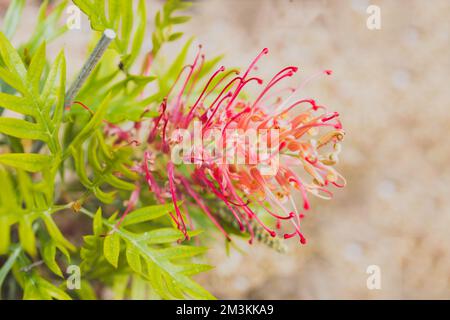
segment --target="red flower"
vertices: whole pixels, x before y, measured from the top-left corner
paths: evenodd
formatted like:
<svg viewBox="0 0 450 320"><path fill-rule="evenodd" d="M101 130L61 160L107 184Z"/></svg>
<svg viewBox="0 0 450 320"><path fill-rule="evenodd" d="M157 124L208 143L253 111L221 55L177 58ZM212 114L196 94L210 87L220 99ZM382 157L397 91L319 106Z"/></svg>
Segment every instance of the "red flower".
<svg viewBox="0 0 450 320"><path fill-rule="evenodd" d="M226 206L239 224L242 231L246 230L251 234L250 220L256 220L270 235L275 236L276 232L262 222L257 211L262 208L273 217L278 227L284 222L290 222L293 230L283 235L286 239L298 235L301 243L307 243L300 229L303 212L309 209L308 193L324 198L331 198L330 186L343 187L346 181L334 168L344 134L337 112L329 112L310 98L296 98L306 84L314 78L323 74L332 74L329 69L314 75L305 81L286 98L282 99L271 92L283 79L294 75L298 69L292 66L282 69L262 88L255 100L245 100L242 94L249 85L263 85L263 79L249 76L258 60L269 51L265 48L253 61L241 77L234 69L226 73L224 67L220 67L205 84L196 98L191 100L192 93L196 91L198 84L195 76L202 67L204 58L199 51L192 65L185 66L177 81L187 72L178 92L174 93L175 84L161 106L160 116L155 118L147 140L153 150L145 154L143 169L150 188L160 202L164 202L165 194L168 190L176 211L170 215L187 238L187 228L181 210L177 205L179 185L183 188L192 199L228 238L228 235L208 208L196 186L200 187L217 196ZM160 187L156 182L148 165L150 154L159 152L172 156L167 164L168 188ZM191 163L195 168L190 176L186 176L183 170L177 170L179 162L173 160L173 153L183 149L182 162ZM302 210L297 209L293 196L294 192L300 194L303 200ZM240 132L256 133L248 144ZM260 137L261 133L271 133L262 146ZM236 155L242 162L233 161ZM194 145L186 144L194 138ZM202 128L196 133L198 124ZM260 153L262 147L266 152Z"/></svg>

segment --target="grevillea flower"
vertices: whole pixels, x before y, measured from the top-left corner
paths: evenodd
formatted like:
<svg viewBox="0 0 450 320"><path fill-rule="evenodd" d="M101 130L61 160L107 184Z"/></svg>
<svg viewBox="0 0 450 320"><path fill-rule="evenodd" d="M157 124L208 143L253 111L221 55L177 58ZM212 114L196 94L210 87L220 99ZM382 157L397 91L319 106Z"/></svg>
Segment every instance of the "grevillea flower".
<svg viewBox="0 0 450 320"><path fill-rule="evenodd" d="M302 244L307 242L301 231L301 219L310 207L308 193L323 198L332 198L331 187L343 187L346 180L332 167L336 162L344 132L337 112L330 112L311 98L298 98L307 83L318 76L332 74L328 69L311 76L296 89L289 89L289 96L282 98L275 88L284 79L292 76L299 70L293 66L286 67L277 73L265 85L262 79L250 75L254 70L259 59L268 53L267 49L262 50L242 75L234 70L227 71L224 67L220 67L199 90L196 76L203 66L204 58L200 48L194 62L183 69L169 93L160 106L160 115L154 119L147 140L148 146L141 169L150 188L159 202L173 201L175 210L170 216L188 239L187 231L189 219L188 212L179 207L179 199L184 198L198 205L224 235L229 237L221 225L219 219L209 208L202 194L206 193L213 194L221 201L240 226L240 230L249 232L253 241L253 229L250 222L256 221L272 236L276 236L276 229L288 222L290 230L283 235L285 239L298 236ZM240 130L277 131L276 139L267 140L266 148L271 152L262 156L250 148L246 148L244 143L236 143L228 133L229 129ZM188 174L186 170L179 170L179 165L170 157L175 148L182 144L184 138L176 130L188 131L188 137L195 138L195 125L201 123L201 143L193 146L183 159L192 161L192 169ZM219 133L219 138L213 142L215 147L220 146L224 150L233 149L246 160L243 164L217 160L225 155L210 152L205 139L209 131ZM168 183L164 186L157 183L154 167L156 154L168 154L166 169ZM260 93L252 100L242 98L245 90L250 86L260 87ZM262 207L274 220L274 228L265 224L260 217ZM302 197L302 208L297 208L294 198L296 194ZM268 175L263 169L275 165L275 171ZM198 96L192 97L195 92L199 92Z"/></svg>

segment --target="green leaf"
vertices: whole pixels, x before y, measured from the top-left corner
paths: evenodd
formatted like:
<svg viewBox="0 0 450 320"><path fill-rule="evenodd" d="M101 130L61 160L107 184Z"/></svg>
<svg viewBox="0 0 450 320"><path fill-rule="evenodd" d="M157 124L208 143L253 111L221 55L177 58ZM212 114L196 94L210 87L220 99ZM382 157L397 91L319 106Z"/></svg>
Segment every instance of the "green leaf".
<svg viewBox="0 0 450 320"><path fill-rule="evenodd" d="M31 106L31 104L27 98L15 96L9 94L1 93L0 91L0 106L15 112L21 113L21 114L34 116L35 112Z"/></svg>
<svg viewBox="0 0 450 320"><path fill-rule="evenodd" d="M92 286L90 282L86 280L82 280L80 284L80 289L76 291L81 300L95 300L97 299L94 288Z"/></svg>
<svg viewBox="0 0 450 320"><path fill-rule="evenodd" d="M87 163L84 156L85 152L85 147L81 144L76 148L71 146L71 153L75 161L75 169L82 184L102 202L107 204L113 201L118 190L114 190L110 192L101 191L105 184L108 184L116 189L130 191L136 189L134 181L139 178L137 174L129 169L132 165L131 157L133 151L131 147L124 146L120 148L114 148L110 146L104 141L103 132L99 129L91 137L87 147L88 151ZM86 168L92 167L92 177L88 178ZM121 179L113 175L120 174ZM123 179L129 179L133 182L126 181Z"/></svg>
<svg viewBox="0 0 450 320"><path fill-rule="evenodd" d="M182 37L183 36L183 32L178 32L171 34L168 39L168 41L170 41L171 42L176 40Z"/></svg>
<svg viewBox="0 0 450 320"><path fill-rule="evenodd" d="M112 186L119 189L131 191L135 189L135 185L133 184L120 179L115 176L111 174L107 174L104 178L105 178L105 182L109 183Z"/></svg>
<svg viewBox="0 0 450 320"><path fill-rule="evenodd" d="M0 133L6 134L15 137L25 139L48 141L48 137L38 124L35 124L24 120L13 118L5 118L1 117L0 120Z"/></svg>
<svg viewBox="0 0 450 320"><path fill-rule="evenodd" d="M206 270L207 268L203 266L186 264L178 265L171 262L172 259L176 260L177 256L175 252L165 251L151 247L142 241L141 236L148 233L138 234L130 232L123 228L115 229L116 218L114 217L107 220L103 218L103 224L110 229L114 231L113 235L120 237L126 245L125 252L127 256L127 262L132 270L146 279L151 283L152 288L161 298L166 299L181 298L190 297L198 299L214 299L214 297L185 274L200 272L201 269ZM112 240L105 240L104 247L108 247L108 252L104 253L105 258L109 261L108 256L114 256L114 264L121 250L119 246L111 245ZM126 277L122 282L120 296L123 298L124 291L130 277ZM178 254L178 257L194 255L194 252L181 249L182 252ZM96 215L82 208L81 212L93 218ZM178 230L172 229L176 232L177 238L182 233ZM114 276L114 286L119 284ZM82 256L89 257L85 252ZM109 251L116 251L113 255ZM114 240L112 241L120 243L120 241ZM170 256L171 252L175 255ZM199 232L194 232L192 235ZM139 256L139 261L136 257Z"/></svg>
<svg viewBox="0 0 450 320"><path fill-rule="evenodd" d="M2 57L5 64L8 68L12 72L21 79L26 79L27 75L27 71L23 62L19 55L12 45L2 32L0 32L0 53Z"/></svg>
<svg viewBox="0 0 450 320"><path fill-rule="evenodd" d="M0 67L0 78L10 86L19 92L23 94L27 94L28 92L27 86L23 84L22 80L20 77L6 69L2 67Z"/></svg>
<svg viewBox="0 0 450 320"><path fill-rule="evenodd" d="M8 253L9 248L11 241L10 228L12 223L10 221L10 217L6 216L0 216L0 255L3 255Z"/></svg>
<svg viewBox="0 0 450 320"><path fill-rule="evenodd" d="M114 299L117 300L124 300L125 294L129 280L129 276L120 274L115 276L114 277L114 282L112 290L114 294Z"/></svg>
<svg viewBox="0 0 450 320"><path fill-rule="evenodd" d="M14 245L13 249L12 247L12 252L4 264L0 269L0 300L1 298L1 291L3 283L6 277L10 271L19 255L21 252L22 248L18 245Z"/></svg>
<svg viewBox="0 0 450 320"><path fill-rule="evenodd" d="M213 266L205 264L185 264L181 265L177 265L183 274L187 276L191 276L204 272L208 271L214 268Z"/></svg>
<svg viewBox="0 0 450 320"><path fill-rule="evenodd" d="M60 244L55 242L56 247L65 257L68 263L69 262L71 261L71 257L70 254L66 248L67 247L65 247Z"/></svg>
<svg viewBox="0 0 450 320"><path fill-rule="evenodd" d="M17 208L20 204L17 198L16 189L15 185L14 185L10 175L8 171L2 166L0 166L0 180L2 183L2 189L0 193L0 211L4 210L5 214L9 210ZM0 215L0 218L7 218L7 216Z"/></svg>
<svg viewBox="0 0 450 320"><path fill-rule="evenodd" d="M43 291L55 299L60 300L71 300L71 297L66 293L46 280L42 278L38 278L38 284Z"/></svg>
<svg viewBox="0 0 450 320"><path fill-rule="evenodd" d="M25 170L31 172L36 172L43 171L51 162L51 157L47 155L40 154L16 153L11 154L0 154L0 163L13 167Z"/></svg>
<svg viewBox="0 0 450 320"><path fill-rule="evenodd" d="M55 106L55 110L53 114L52 122L55 126L54 135L54 139L58 141L58 133L62 119L65 101L65 96L66 74L66 63L63 51L61 51L59 55L55 64L57 63L59 67L60 75L59 87L57 87L57 101Z"/></svg>
<svg viewBox="0 0 450 320"><path fill-rule="evenodd" d="M180 16L172 18L168 21L171 23L174 24L180 24L188 22L191 18L192 17L186 16Z"/></svg>
<svg viewBox="0 0 450 320"><path fill-rule="evenodd" d="M135 61L139 54L142 47L143 42L145 35L147 19L146 16L146 9L144 0L139 0L138 11L139 13L137 29L135 33L131 49L130 56L127 62L128 69Z"/></svg>
<svg viewBox="0 0 450 320"><path fill-rule="evenodd" d="M32 59L30 65L28 69L28 80L32 86L33 89L36 94L39 92L39 84L41 77L43 71L46 64L46 60L45 56L46 50L46 46L45 42L43 42Z"/></svg>
<svg viewBox="0 0 450 320"><path fill-rule="evenodd" d="M171 33L174 25L184 23L188 21L191 18L187 16L173 16L175 12L181 10L185 10L190 7L191 3L187 2L183 2L176 0L169 0L164 3L162 11L158 11L155 16L155 29L152 35L152 42L153 46L152 51L154 56L157 55L161 47L165 42L169 41L173 41L182 36L179 32Z"/></svg>
<svg viewBox="0 0 450 320"><path fill-rule="evenodd" d="M93 190L94 195L102 202L108 204L113 202L115 198L116 192L117 191L106 192L102 191L99 187L94 187Z"/></svg>
<svg viewBox="0 0 450 320"><path fill-rule="evenodd" d="M124 68L127 72L135 60L138 56L145 35L146 23L146 15L145 0L140 0L136 10L133 5L133 1L128 1L108 0L108 7L106 11L105 1L100 0L96 0L92 3L87 1L77 0L72 1L87 15L91 23L91 26L94 30L102 32L107 28L115 30L118 36L114 41L114 47L121 57ZM136 18L133 12L138 11L139 16Z"/></svg>
<svg viewBox="0 0 450 320"><path fill-rule="evenodd" d="M34 231L32 227L32 222L28 216L26 215L20 220L19 225L19 234L20 242L26 252L30 254L31 256L35 257L37 253L36 252L36 242L35 235Z"/></svg>
<svg viewBox="0 0 450 320"><path fill-rule="evenodd" d="M60 148L58 132L59 126L61 120L63 100L65 88L65 60L62 51L58 56L49 73L42 94L39 96L39 83L45 62L45 45L42 45L33 57L28 72L26 69L19 55L6 38L0 32L0 53L7 68L0 67L0 77L23 95L23 99L18 99L11 96L3 95L0 98L0 103L4 100L5 104L15 111L22 112L33 116L34 120L25 122L20 119L2 119L0 125L0 131L14 137L39 140L46 142L51 153L56 154L60 152ZM57 83L58 76L61 80ZM58 162L59 157L54 157ZM51 117L53 113L53 122Z"/></svg>
<svg viewBox="0 0 450 320"><path fill-rule="evenodd" d="M50 240L43 243L41 251L42 257L45 263L49 269L57 275L63 278L63 275L61 270L59 266L56 261L56 256L57 250L56 252L57 247L55 242L51 240Z"/></svg>
<svg viewBox="0 0 450 320"><path fill-rule="evenodd" d="M119 235L115 232L111 234L106 236L104 240L104 245L103 249L104 255L108 262L116 268L118 267L118 263L120 251L120 239Z"/></svg>
<svg viewBox="0 0 450 320"><path fill-rule="evenodd" d="M109 11L110 25L113 25L115 21L119 22L118 21L117 17L120 15L120 0L109 0Z"/></svg>
<svg viewBox="0 0 450 320"><path fill-rule="evenodd" d="M164 283L163 275L162 274L159 270L159 266L151 260L146 260L148 278L152 286L152 287L159 296L164 299L169 300L172 298L165 286Z"/></svg>
<svg viewBox="0 0 450 320"><path fill-rule="evenodd" d="M147 284L141 277L134 275L132 277L132 281L131 292L130 296L132 300L142 300L146 299Z"/></svg>
<svg viewBox="0 0 450 320"><path fill-rule="evenodd" d="M140 242L144 242L148 244L159 244L175 242L184 238L183 234L180 230L172 228L161 228L143 233L139 239ZM188 234L190 236L196 236L202 232L199 230L195 230L193 231L189 231Z"/></svg>
<svg viewBox="0 0 450 320"><path fill-rule="evenodd" d="M84 149L81 147L76 149L71 147L71 151L73 158L75 166L75 170L81 183L87 188L91 188L92 184L87 175L87 174L84 162Z"/></svg>
<svg viewBox="0 0 450 320"><path fill-rule="evenodd" d="M89 2L90 1L82 0L73 0L73 3L82 11L86 14L88 15L95 11L94 5Z"/></svg>
<svg viewBox="0 0 450 320"><path fill-rule="evenodd" d="M102 210L100 206L96 213L93 222L93 229L94 235L99 236L103 234L104 230L102 222Z"/></svg>
<svg viewBox="0 0 450 320"><path fill-rule="evenodd" d="M126 251L126 255L127 261L129 265L133 271L139 274L141 274L142 270L142 266L140 256L140 254L136 247L131 243L127 243Z"/></svg>
<svg viewBox="0 0 450 320"><path fill-rule="evenodd" d="M65 33L68 29L67 25L60 26L59 23L63 14L68 1L66 0L60 1L56 6L52 6L51 10L48 10L48 0L45 0L42 4L39 10L38 17L38 21L36 25L33 29L33 32L29 41L22 46L30 52L30 54L34 54L37 49L44 41L49 42L61 35Z"/></svg>
<svg viewBox="0 0 450 320"><path fill-rule="evenodd" d="M121 35L122 45L122 49L125 53L127 49L127 48L130 38L133 26L133 6L132 1L120 1L121 9L121 19L122 19L121 23L122 31Z"/></svg>
<svg viewBox="0 0 450 320"><path fill-rule="evenodd" d="M23 272L23 268L27 268L31 263L27 256L22 252L20 252L17 260L13 267L13 272L16 279L23 289L23 299L28 300L49 300L53 299L64 300L69 300L72 298L61 289L57 287L39 275L38 270L35 268L30 269L26 272Z"/></svg>
<svg viewBox="0 0 450 320"><path fill-rule="evenodd" d="M176 246L165 248L158 251L160 257L168 258L172 260L189 258L193 257L197 255L203 254L209 249L205 247L188 246L182 245L176 245Z"/></svg>
<svg viewBox="0 0 450 320"><path fill-rule="evenodd" d="M23 290L24 292L22 300L50 300L52 299L51 295L50 295L44 291L41 291L38 285L39 285L37 281L27 281L24 286Z"/></svg>
<svg viewBox="0 0 450 320"><path fill-rule="evenodd" d="M96 174L100 174L102 173L104 168L103 167L99 159L99 155L100 153L98 149L98 145L99 145L97 137L95 135L90 139L89 143L87 153L88 151L88 161L91 165Z"/></svg>
<svg viewBox="0 0 450 320"><path fill-rule="evenodd" d="M25 0L12 0L5 15L2 28L7 38L12 38L16 30L19 23L22 12L25 5Z"/></svg>
<svg viewBox="0 0 450 320"><path fill-rule="evenodd" d="M49 72L48 76L41 94L41 97L43 106L43 110L45 113L49 113L51 107L54 102L52 98L57 87L58 75L64 79L65 77L65 59L63 53L64 52L60 52L58 56L54 62Z"/></svg>
<svg viewBox="0 0 450 320"><path fill-rule="evenodd" d="M122 222L122 226L125 226L144 222L156 219L167 214L174 209L173 204L166 204L162 205L157 205L149 206L138 209L131 212L124 218Z"/></svg>
<svg viewBox="0 0 450 320"><path fill-rule="evenodd" d="M49 213L45 213L45 214L41 216L44 221L45 224L49 234L54 241L58 244L72 251L76 250L75 246L68 241L63 235L56 224L53 220Z"/></svg>

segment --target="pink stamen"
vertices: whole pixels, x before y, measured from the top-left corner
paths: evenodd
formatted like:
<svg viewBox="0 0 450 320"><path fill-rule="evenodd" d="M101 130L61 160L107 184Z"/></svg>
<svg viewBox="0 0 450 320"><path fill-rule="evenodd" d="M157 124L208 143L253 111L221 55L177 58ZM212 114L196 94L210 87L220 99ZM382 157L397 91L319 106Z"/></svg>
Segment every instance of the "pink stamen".
<svg viewBox="0 0 450 320"><path fill-rule="evenodd" d="M269 209L260 201L257 202L271 215L276 218L280 220L288 220L292 219L295 215L295 214L296 213L292 212L287 216L281 216L275 213Z"/></svg>
<svg viewBox="0 0 450 320"><path fill-rule="evenodd" d="M177 219L175 220L174 220L178 226L179 230L184 234L186 240L189 240L189 236L187 232L185 222L177 203L176 191L174 181L174 164L170 161L167 166L169 182L170 191L175 210L177 215Z"/></svg>
<svg viewBox="0 0 450 320"><path fill-rule="evenodd" d="M210 94L214 92L219 85L227 78L232 74L239 75L239 71L234 69L231 70L224 74L214 86L212 89L207 92L203 99L203 100L207 98Z"/></svg>
<svg viewBox="0 0 450 320"><path fill-rule="evenodd" d="M192 79L192 82L190 86L187 94L185 100L188 101L190 97L194 87L198 80L199 75L204 65L205 57L205 56L203 53L201 56L201 61L199 67L194 75Z"/></svg>
<svg viewBox="0 0 450 320"><path fill-rule="evenodd" d="M334 112L332 115L325 117L321 119L322 122L326 122L333 119L337 117L339 117L339 113L338 112Z"/></svg>
<svg viewBox="0 0 450 320"><path fill-rule="evenodd" d="M258 103L269 90L280 81L285 78L287 77L291 77L297 70L297 68L295 67L287 67L275 75L263 90L252 105L252 108L256 106ZM289 71L283 74L282 73L286 71Z"/></svg>
<svg viewBox="0 0 450 320"><path fill-rule="evenodd" d="M281 105L277 107L276 112L279 112L279 110L283 110L285 106L289 103L292 98L297 92L301 90L310 82L314 79L324 74L330 75L331 74L331 70L324 70L326 71L321 71L316 73L312 75L302 82L300 84L292 93Z"/></svg>
<svg viewBox="0 0 450 320"><path fill-rule="evenodd" d="M249 107L245 108L245 109L234 116L228 121L222 130L222 136L226 135L225 134L225 132L229 125L242 115L251 111L251 108Z"/></svg>
<svg viewBox="0 0 450 320"><path fill-rule="evenodd" d="M297 178L293 173L293 176L289 178L289 182L296 182L299 187L302 195L303 201L303 207L305 210L309 210L310 206L306 191L303 184L300 180L301 179Z"/></svg>
<svg viewBox="0 0 450 320"><path fill-rule="evenodd" d="M189 123L193 114L193 113L197 106L199 102L205 93L208 88L210 84L217 75L225 70L226 69L222 66L211 76L201 93L191 109L190 110L186 118L185 125L186 128L187 124L188 123Z"/></svg>
<svg viewBox="0 0 450 320"><path fill-rule="evenodd" d="M243 77L243 79L245 79L249 73L253 68L257 62L262 56L267 54L269 52L268 48L264 48L252 62L246 71Z"/></svg>
<svg viewBox="0 0 450 320"><path fill-rule="evenodd" d="M184 83L177 97L177 100L175 106L174 113L174 122L178 122L180 117L182 113L182 107L180 103L181 99L182 96L186 89L186 87L189 81L198 62L198 60L201 54L201 50L202 46L200 45L199 44L199 49L197 54L192 65L191 66L189 74L188 74Z"/></svg>
<svg viewBox="0 0 450 320"><path fill-rule="evenodd" d="M223 101L232 96L232 94L231 92L227 92L229 93L223 97L219 102L216 107L211 114L207 119L205 124L205 128L207 129L209 124L210 124L216 112L217 112L221 105Z"/></svg>
<svg viewBox="0 0 450 320"><path fill-rule="evenodd" d="M231 203L229 199L227 199L225 195L216 190L215 186L208 179L204 173L205 172L198 172L197 170L197 172L202 180L202 182L206 184L210 189L215 194L221 199L225 202L226 206L230 209L232 213L238 222L241 231L244 231L244 227L240 218L236 211L230 206L230 203L237 206L244 206L248 204L243 204L243 205ZM221 189L223 190L222 187L221 185Z"/></svg>
<svg viewBox="0 0 450 320"><path fill-rule="evenodd" d="M94 112L87 106L81 102L79 101L74 101L72 105L73 106L74 104L78 104L79 105L83 107L81 108L83 108L89 112L90 112L91 115L94 115ZM71 108L71 106L67 106L66 109L66 110L70 110Z"/></svg>
<svg viewBox="0 0 450 320"><path fill-rule="evenodd" d="M120 226L124 219L128 214L135 206L139 198L140 192L140 188L139 184L136 184L136 188L135 189L131 194L129 201L128 201L126 209L122 215L120 219L116 224L115 226L116 230Z"/></svg>
<svg viewBox="0 0 450 320"><path fill-rule="evenodd" d="M190 186L188 181L184 178L183 177L179 177L183 185L192 198L195 200L200 207L206 214L217 228L222 232L227 239L231 241L231 239L227 232L226 232L211 213L199 196Z"/></svg>
<svg viewBox="0 0 450 320"><path fill-rule="evenodd" d="M256 214L253 217L270 235L271 237L275 237L276 236L276 232L267 227L259 218Z"/></svg>
<svg viewBox="0 0 450 320"><path fill-rule="evenodd" d="M161 113L157 118L153 120L154 122L154 126L152 130L153 131L150 131L147 141L149 143L153 142L156 136L156 132L158 128L160 122L165 113L167 106L167 99L166 100L165 98L161 104L161 109L162 109Z"/></svg>
<svg viewBox="0 0 450 320"><path fill-rule="evenodd" d="M241 77L235 77L227 83L221 91L216 98L211 104L205 111L200 118L202 118L206 116L207 111L211 109L222 96L224 92L230 88L233 84L236 81L241 79ZM227 95L232 94L230 91Z"/></svg>
<svg viewBox="0 0 450 320"><path fill-rule="evenodd" d="M146 180L149 187L149 191L152 191L155 195L160 203L165 203L164 199L161 195L161 189L158 184L157 184L155 179L151 173L148 164L149 159L150 161L150 153L147 151L145 151L144 154L143 170L144 170Z"/></svg>

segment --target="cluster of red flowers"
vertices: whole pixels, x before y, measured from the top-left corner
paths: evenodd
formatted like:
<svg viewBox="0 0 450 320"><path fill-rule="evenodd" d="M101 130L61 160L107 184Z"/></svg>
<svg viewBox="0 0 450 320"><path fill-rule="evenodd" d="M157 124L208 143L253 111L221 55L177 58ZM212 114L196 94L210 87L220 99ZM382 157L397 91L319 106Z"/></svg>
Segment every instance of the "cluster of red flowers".
<svg viewBox="0 0 450 320"><path fill-rule="evenodd" d="M250 225L251 220L257 221L272 237L276 235L275 229L280 227L282 222L290 222L292 230L284 234L285 239L298 235L301 243L307 243L300 228L304 212L309 209L308 193L324 198L331 198L330 186L343 187L346 181L334 168L344 134L338 113L329 111L311 98L296 98L309 81L322 74L331 75L331 70L322 71L310 77L295 89L289 89L289 96L281 99L273 89L283 79L294 75L298 69L292 65L279 71L265 86L262 79L250 75L259 59L268 53L267 49L262 50L242 75L234 70L227 71L223 66L216 70L203 87L194 103L188 106L189 96L195 91L198 82L195 76L203 66L204 58L200 51L193 62L184 68L177 79L180 89L175 94L175 84L161 106L159 117L154 119L148 137L149 148L145 153L142 169L150 188L160 203L170 197L176 210L170 216L188 239L185 219L177 202L180 198L180 186L228 238L226 233L201 196L201 192L210 192L224 203L239 224L241 231L248 231L253 238L253 230ZM185 176L175 163L169 159L167 166L168 185L162 186L157 183L152 170L152 159L159 152L170 155L171 151L180 141L173 137L175 130L182 129L192 131L194 121L200 121L204 132L210 130L220 130L224 138L218 143L227 144L226 129L255 130L275 130L279 132L277 141L268 141L268 149L276 151L277 167L275 174L265 174L261 165L273 165L274 157L257 157L256 163L242 164L216 162L214 157L203 150L201 160L192 165L196 167L189 176ZM253 101L241 99L241 94L251 82L262 87L260 94ZM261 208L274 218L274 229L264 224L257 213ZM297 209L294 199L295 192L302 196L303 203L302 210ZM242 147L240 151L248 159L256 156ZM234 143L234 148L241 148Z"/></svg>

